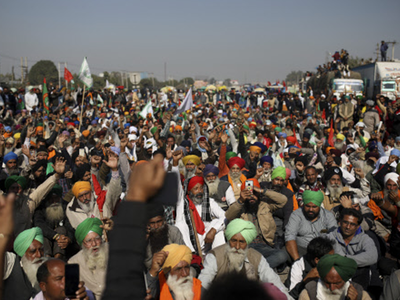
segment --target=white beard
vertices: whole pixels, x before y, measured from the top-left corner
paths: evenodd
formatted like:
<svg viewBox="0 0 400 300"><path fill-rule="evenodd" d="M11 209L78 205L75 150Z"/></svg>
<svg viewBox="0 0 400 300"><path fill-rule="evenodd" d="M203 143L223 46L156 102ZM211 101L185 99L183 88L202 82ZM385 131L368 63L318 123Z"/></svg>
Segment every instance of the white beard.
<svg viewBox="0 0 400 300"><path fill-rule="evenodd" d="M22 266L23 264L23 269L28 278L31 283L33 288L40 291L39 283L37 282L37 278L36 276L38 268L48 259L44 257L40 258L36 258L32 261L28 260L25 255L21 258Z"/></svg>
<svg viewBox="0 0 400 300"><path fill-rule="evenodd" d="M108 257L108 252L104 243L103 243L99 246L93 247L89 249L83 247L83 254L86 261L86 266L87 266L89 270L101 269L105 270L107 265ZM100 249L95 253L91 253L93 252L91 251L95 249Z"/></svg>
<svg viewBox="0 0 400 300"><path fill-rule="evenodd" d="M336 199L340 199L340 196L342 192L343 186L344 185L340 184L337 186L333 187L329 181L328 180L327 187L327 188L329 192L330 198Z"/></svg>
<svg viewBox="0 0 400 300"><path fill-rule="evenodd" d="M231 178L232 178L233 182L239 182L241 174L241 172L234 172L230 171L229 173Z"/></svg>
<svg viewBox="0 0 400 300"><path fill-rule="evenodd" d="M179 279L177 279L177 276L169 275L166 282L171 291L174 293L174 299L177 300L192 300L194 296L193 287L193 278L190 274L188 277L182 277Z"/></svg>
<svg viewBox="0 0 400 300"><path fill-rule="evenodd" d="M93 213L95 202L92 198L90 202L86 204L81 202L78 199L78 203L80 207L87 215L91 213L92 211Z"/></svg>
<svg viewBox="0 0 400 300"><path fill-rule="evenodd" d="M343 141L341 142L336 142L334 143L334 147L338 150L342 151L343 147L345 143Z"/></svg>
<svg viewBox="0 0 400 300"><path fill-rule="evenodd" d="M50 223L55 225L57 223L64 219L65 213L64 215L64 210L61 203L55 203L46 208L46 218Z"/></svg>
<svg viewBox="0 0 400 300"><path fill-rule="evenodd" d="M197 169L197 167L192 170L187 170L185 167L184 171L185 179L188 179L194 177Z"/></svg>
<svg viewBox="0 0 400 300"><path fill-rule="evenodd" d="M208 187L209 195L213 195L217 194L218 190L219 182L220 184L220 179L217 177L216 179L212 181L213 180L207 181L209 180L205 180Z"/></svg>
<svg viewBox="0 0 400 300"><path fill-rule="evenodd" d="M349 282L346 282L342 288L331 291L319 280L317 284L317 299L322 300L340 300L345 299L348 288L350 284Z"/></svg>
<svg viewBox="0 0 400 300"><path fill-rule="evenodd" d="M225 250L228 257L229 265L229 270L231 271L235 271L240 272L243 265L244 261L247 256L248 251L248 247L247 246L245 250L241 249L237 250L235 248L231 248L229 244L225 244Z"/></svg>

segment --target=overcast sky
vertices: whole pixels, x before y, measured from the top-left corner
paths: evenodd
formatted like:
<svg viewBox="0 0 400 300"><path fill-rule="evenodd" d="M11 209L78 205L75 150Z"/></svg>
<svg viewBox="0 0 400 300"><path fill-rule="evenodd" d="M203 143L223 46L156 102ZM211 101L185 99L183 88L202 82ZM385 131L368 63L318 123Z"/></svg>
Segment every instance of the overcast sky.
<svg viewBox="0 0 400 300"><path fill-rule="evenodd" d="M72 72L78 72L83 57L87 56L92 73L97 74L103 71L140 71L153 72L158 79L164 80L164 62L167 62L167 77L181 78L185 76L195 77L201 75L223 80L229 78L254 83L281 80L292 70L313 71L317 65L324 63L328 52L345 48L352 55L366 58L375 57L376 44L382 40L400 41L400 0L351 0L322 1L318 0L283 0L279 1L265 0L205 0L201 1L187 0L124 0L45 1L41 0L3 0L0 6L0 73L9 73L13 64L19 77L20 56L27 57L29 68L38 60L49 59L56 63L66 61ZM400 58L400 44L396 44L395 58ZM390 46L388 56L392 55Z"/></svg>

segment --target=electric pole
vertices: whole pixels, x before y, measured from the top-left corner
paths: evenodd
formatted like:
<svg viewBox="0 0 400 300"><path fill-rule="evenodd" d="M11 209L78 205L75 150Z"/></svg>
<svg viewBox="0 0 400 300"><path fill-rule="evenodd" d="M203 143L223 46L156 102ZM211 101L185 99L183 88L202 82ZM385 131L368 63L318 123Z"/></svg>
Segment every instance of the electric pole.
<svg viewBox="0 0 400 300"><path fill-rule="evenodd" d="M61 86L61 66L59 61L58 66L58 85L60 89Z"/></svg>
<svg viewBox="0 0 400 300"><path fill-rule="evenodd" d="M167 72L166 70L167 68L167 64L165 61L164 66L164 82L168 81L167 80L167 77L166 79L167 76L166 77Z"/></svg>
<svg viewBox="0 0 400 300"><path fill-rule="evenodd" d="M24 81L24 77L23 66L23 59L21 56L20 60L21 72L21 83L25 82Z"/></svg>

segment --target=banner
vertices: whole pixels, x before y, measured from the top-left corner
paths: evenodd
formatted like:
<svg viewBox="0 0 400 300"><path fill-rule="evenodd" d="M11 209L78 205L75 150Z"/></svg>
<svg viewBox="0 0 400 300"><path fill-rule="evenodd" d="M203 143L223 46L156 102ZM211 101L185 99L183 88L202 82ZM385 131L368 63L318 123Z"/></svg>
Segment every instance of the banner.
<svg viewBox="0 0 400 300"><path fill-rule="evenodd" d="M46 78L44 78L43 89L43 105L44 109L47 113L48 115L49 111L49 99L47 87L46 82Z"/></svg>
<svg viewBox="0 0 400 300"><path fill-rule="evenodd" d="M175 112L174 114L176 115L191 109L193 105L192 90L192 88L190 88L183 101L179 107Z"/></svg>
<svg viewBox="0 0 400 300"><path fill-rule="evenodd" d="M151 101L149 101L145 106L141 112L140 111L140 116L141 116L145 119L146 119L148 114L151 113L152 117L154 115L153 110L151 103Z"/></svg>

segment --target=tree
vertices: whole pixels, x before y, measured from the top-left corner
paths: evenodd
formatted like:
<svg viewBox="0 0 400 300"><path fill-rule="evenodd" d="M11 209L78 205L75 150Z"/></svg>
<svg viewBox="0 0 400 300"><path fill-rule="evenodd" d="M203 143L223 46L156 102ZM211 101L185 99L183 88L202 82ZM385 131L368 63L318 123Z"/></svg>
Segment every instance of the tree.
<svg viewBox="0 0 400 300"><path fill-rule="evenodd" d="M231 79L229 77L227 80L226 78L223 82L223 85L228 86L232 85L230 83Z"/></svg>
<svg viewBox="0 0 400 300"><path fill-rule="evenodd" d="M300 71L292 71L287 75L285 80L287 84L297 84L299 80L300 81L304 74L303 72L299 70Z"/></svg>
<svg viewBox="0 0 400 300"><path fill-rule="evenodd" d="M209 82L207 83L211 84L215 84L216 81L214 77L213 77L207 81Z"/></svg>
<svg viewBox="0 0 400 300"><path fill-rule="evenodd" d="M357 67L357 66L361 65L361 57L360 59L357 55L356 57L351 56L351 58L350 56L348 60L348 64L350 68L351 69Z"/></svg>
<svg viewBox="0 0 400 300"><path fill-rule="evenodd" d="M43 82L44 77L46 77L47 84L51 82L57 85L58 81L58 71L55 65L52 61L48 60L42 60L33 65L29 72L29 81L31 85L35 85L42 84Z"/></svg>
<svg viewBox="0 0 400 300"><path fill-rule="evenodd" d="M179 83L181 83L189 85L193 85L194 83L194 79L190 77L186 77L182 79L182 81L181 79Z"/></svg>

